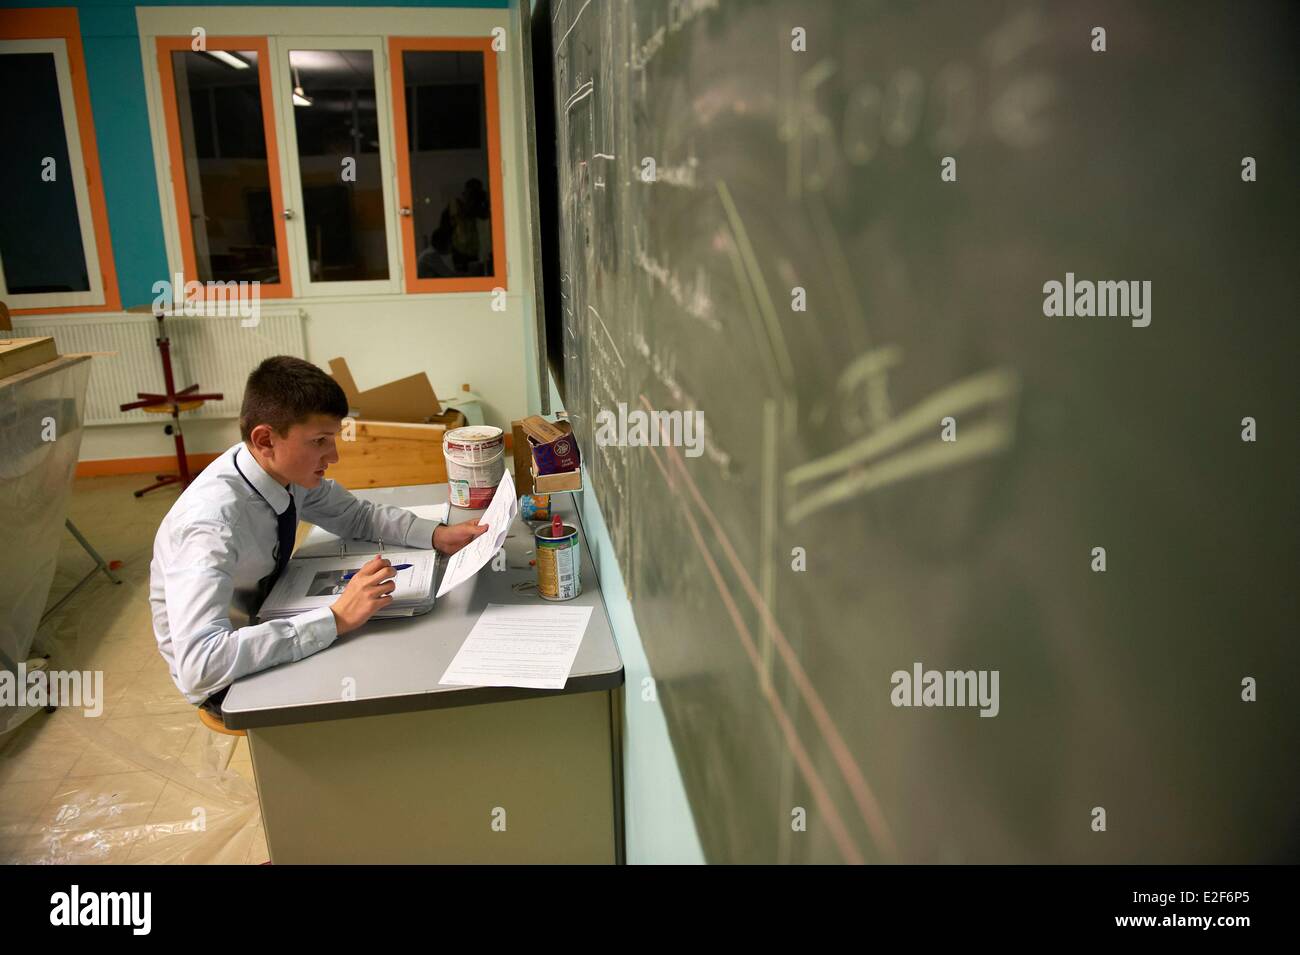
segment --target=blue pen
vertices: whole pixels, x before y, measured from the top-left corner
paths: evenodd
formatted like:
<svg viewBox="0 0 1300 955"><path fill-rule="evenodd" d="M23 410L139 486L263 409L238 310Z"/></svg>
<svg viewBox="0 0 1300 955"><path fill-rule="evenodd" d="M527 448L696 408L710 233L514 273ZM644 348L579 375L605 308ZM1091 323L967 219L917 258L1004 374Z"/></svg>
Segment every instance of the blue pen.
<svg viewBox="0 0 1300 955"><path fill-rule="evenodd" d="M390 569L398 571L410 568L414 565L410 563L402 563L404 564L392 565ZM340 579L343 581L348 581L357 573L354 571L346 574Z"/></svg>

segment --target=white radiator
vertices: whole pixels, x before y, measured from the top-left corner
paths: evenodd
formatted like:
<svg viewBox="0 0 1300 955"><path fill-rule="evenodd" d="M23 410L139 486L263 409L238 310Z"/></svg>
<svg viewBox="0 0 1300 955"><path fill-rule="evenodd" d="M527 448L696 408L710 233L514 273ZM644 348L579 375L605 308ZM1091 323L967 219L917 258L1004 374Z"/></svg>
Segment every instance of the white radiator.
<svg viewBox="0 0 1300 955"><path fill-rule="evenodd" d="M262 359L279 354L305 357L304 314L299 308L261 306L258 326L242 327L240 317L167 317L164 328L169 340L175 387L181 389L198 381L202 393L223 393L223 401L209 402L186 417L237 418L247 376ZM157 323L151 314L112 313L104 315L50 318L13 316L14 332L0 332L3 337L54 336L60 354L87 352L117 352L113 355L93 358L87 396L85 425L157 422L157 417L139 410L121 412L118 405L136 400L137 392L161 393L165 390L159 350L156 345Z"/></svg>

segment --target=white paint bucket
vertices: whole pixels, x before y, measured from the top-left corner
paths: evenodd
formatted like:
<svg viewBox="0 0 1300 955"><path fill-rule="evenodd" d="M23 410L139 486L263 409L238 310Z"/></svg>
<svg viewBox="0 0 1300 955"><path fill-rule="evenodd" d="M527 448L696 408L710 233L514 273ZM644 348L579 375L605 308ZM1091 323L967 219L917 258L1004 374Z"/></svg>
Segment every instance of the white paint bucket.
<svg viewBox="0 0 1300 955"><path fill-rule="evenodd" d="M504 473L504 435L502 429L492 426L476 425L451 430L444 437L443 446L448 474L451 504L458 507L480 509L488 506Z"/></svg>

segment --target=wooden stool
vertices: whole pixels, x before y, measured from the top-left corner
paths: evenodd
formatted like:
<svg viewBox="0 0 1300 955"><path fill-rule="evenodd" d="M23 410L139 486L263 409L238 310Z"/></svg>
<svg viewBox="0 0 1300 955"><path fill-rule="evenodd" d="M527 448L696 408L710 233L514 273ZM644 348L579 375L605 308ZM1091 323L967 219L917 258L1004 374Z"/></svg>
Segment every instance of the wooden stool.
<svg viewBox="0 0 1300 955"><path fill-rule="evenodd" d="M237 730L228 728L220 719L207 710L200 707L198 711L200 722L211 731L227 735L242 737L246 737L248 733L244 730Z"/></svg>

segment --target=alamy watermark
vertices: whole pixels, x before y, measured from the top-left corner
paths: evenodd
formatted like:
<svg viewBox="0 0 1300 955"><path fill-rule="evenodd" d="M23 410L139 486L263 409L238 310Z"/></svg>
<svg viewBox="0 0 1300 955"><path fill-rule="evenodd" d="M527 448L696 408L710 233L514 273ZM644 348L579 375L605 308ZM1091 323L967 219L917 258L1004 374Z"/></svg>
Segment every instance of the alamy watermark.
<svg viewBox="0 0 1300 955"><path fill-rule="evenodd" d="M50 896L51 909L49 919L52 926L129 926L135 936L150 934L152 893L148 891L81 891L79 884L72 884L68 892L56 892Z"/></svg>
<svg viewBox="0 0 1300 955"><path fill-rule="evenodd" d="M684 447L686 457L699 457L704 451L704 414L702 410L688 411L636 410L628 412L626 403L619 402L617 413L604 408L595 415L596 428L593 440L600 446L653 447L665 446Z"/></svg>
<svg viewBox="0 0 1300 955"><path fill-rule="evenodd" d="M1151 281L1106 281L1076 280L1073 272L1066 272L1065 283L1051 279L1043 285L1043 314L1048 317L1130 317L1132 327L1148 327L1151 322Z"/></svg>
<svg viewBox="0 0 1300 955"><path fill-rule="evenodd" d="M173 316L240 317L242 326L255 327L260 321L260 281L185 281L182 274L176 273L173 281L159 280L152 285L153 296L152 308L155 315Z"/></svg>
<svg viewBox="0 0 1300 955"><path fill-rule="evenodd" d="M19 662L16 674L7 670L0 671L0 707L34 707L61 706L82 708L84 717L99 717L103 711L103 671L66 671L35 668L29 672L26 663Z"/></svg>
<svg viewBox="0 0 1300 955"><path fill-rule="evenodd" d="M999 692L1000 670L923 671L923 663L915 662L911 671L897 670L891 676L891 703L896 707L944 707L979 706L981 717L996 717L1000 711Z"/></svg>

